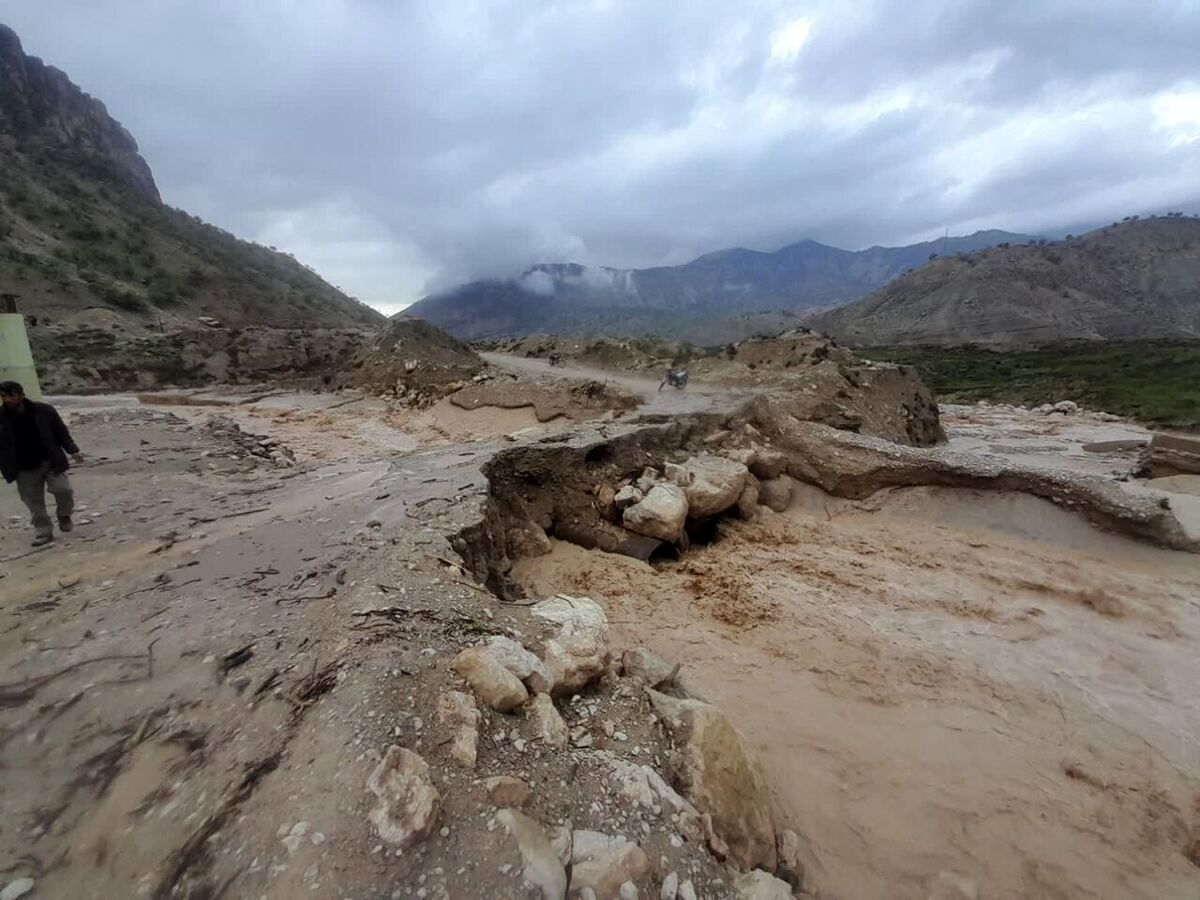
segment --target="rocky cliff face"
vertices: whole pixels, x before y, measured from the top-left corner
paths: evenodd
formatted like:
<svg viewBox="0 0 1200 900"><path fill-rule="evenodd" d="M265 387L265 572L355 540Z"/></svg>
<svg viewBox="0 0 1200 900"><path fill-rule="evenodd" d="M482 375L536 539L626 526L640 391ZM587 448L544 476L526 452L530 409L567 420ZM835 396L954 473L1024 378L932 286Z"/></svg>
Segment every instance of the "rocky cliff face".
<svg viewBox="0 0 1200 900"><path fill-rule="evenodd" d="M24 53L18 35L0 23L0 133L24 151L52 155L82 172L115 180L148 199L158 203L159 194L150 169L139 153L136 141L120 124L110 117L103 103L82 91L60 70Z"/></svg>
<svg viewBox="0 0 1200 900"><path fill-rule="evenodd" d="M118 331L148 329L154 333L196 327L198 317L209 317L231 327L318 328L376 327L386 321L380 314L349 297L286 254L243 240L162 203L153 177L132 136L108 114L104 104L83 92L62 72L25 53L14 31L0 25L0 234L0 292L17 294L21 310L43 324L92 329L99 314L109 315Z"/></svg>

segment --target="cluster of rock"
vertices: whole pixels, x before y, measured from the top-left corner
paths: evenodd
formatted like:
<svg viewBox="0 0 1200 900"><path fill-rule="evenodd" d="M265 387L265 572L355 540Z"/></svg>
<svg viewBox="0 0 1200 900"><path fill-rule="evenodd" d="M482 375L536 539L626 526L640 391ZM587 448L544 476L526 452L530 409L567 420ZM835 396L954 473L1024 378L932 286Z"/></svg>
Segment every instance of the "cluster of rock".
<svg viewBox="0 0 1200 900"><path fill-rule="evenodd" d="M754 519L760 505L779 511L785 510L791 501L792 483L784 474L787 458L775 449L760 447L736 447L720 453L700 453L681 463L665 463L661 468L647 467L637 479L625 479L614 487L599 485L594 492L602 513L636 534L673 544L687 542L685 526L689 522L731 513L743 519ZM715 444L730 436L729 432L717 432Z"/></svg>
<svg viewBox="0 0 1200 900"><path fill-rule="evenodd" d="M494 635L458 653L451 666L469 690L447 690L438 698L438 717L452 765L468 770L476 768L484 708L503 717L523 716L529 740L516 737L511 744L522 753L530 742L545 752L574 752L602 765L619 802L647 817L663 819L674 830L737 870L733 883L734 896L747 900L790 898L804 878L798 837L792 832L775 830L767 784L746 744L721 713L705 702L668 693L682 693L676 682L679 669L644 650L627 651L618 661L610 649L608 620L602 608L592 600L561 595L532 605L530 613L550 630L537 654L507 635ZM650 886L654 896L668 900L694 900L699 894L691 879L656 865L639 842L617 834L540 822L522 809L531 794L530 784L508 774L483 779L488 797L499 809L494 818L513 843L528 890L546 900L636 900ZM592 747L590 736L569 728L557 704L588 705L583 692L599 680L620 678L625 691L648 697L647 716L660 724L673 749L666 777L651 765L633 763ZM428 837L438 827L442 801L425 759L405 747L391 746L367 785L376 800L368 817L382 840L400 849Z"/></svg>
<svg viewBox="0 0 1200 900"><path fill-rule="evenodd" d="M220 415L212 415L205 421L204 428L207 433L231 448L234 458L244 457L268 461L279 467L289 467L295 465L295 456L292 450L274 438L248 432L244 430L230 418Z"/></svg>

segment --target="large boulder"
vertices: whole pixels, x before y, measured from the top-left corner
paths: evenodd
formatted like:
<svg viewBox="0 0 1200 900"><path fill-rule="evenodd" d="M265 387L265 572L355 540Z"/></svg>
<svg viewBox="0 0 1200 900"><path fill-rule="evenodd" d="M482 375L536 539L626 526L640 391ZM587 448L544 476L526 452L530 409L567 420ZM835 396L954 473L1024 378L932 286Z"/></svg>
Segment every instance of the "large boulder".
<svg viewBox="0 0 1200 900"><path fill-rule="evenodd" d="M519 678L502 665L488 647L470 647L459 653L452 664L453 670L467 681L478 698L497 711L508 712L528 701L528 692Z"/></svg>
<svg viewBox="0 0 1200 900"><path fill-rule="evenodd" d="M597 900L619 900L621 887L624 883L641 879L650 871L650 862L644 851L636 844L625 839L587 830L577 830L573 833L572 852L572 870L570 893L572 897L580 897L590 888Z"/></svg>
<svg viewBox="0 0 1200 900"><path fill-rule="evenodd" d="M777 863L776 836L771 814L771 798L765 777L743 739L719 710L699 700L679 700L649 689L650 700L676 744L672 764L675 781L699 811L710 816L713 829L727 847L729 856L743 869L758 867L774 872Z"/></svg>
<svg viewBox="0 0 1200 900"><path fill-rule="evenodd" d="M422 757L405 748L393 745L368 779L368 788L378 799L378 803L368 816L383 841L392 844L402 846L427 837L435 828L440 804L440 796L432 782L428 765Z"/></svg>
<svg viewBox="0 0 1200 900"><path fill-rule="evenodd" d="M623 513L622 522L627 529L636 533L667 542L674 543L678 541L689 513L689 502L683 489L673 484L659 483L650 488L642 500L626 508Z"/></svg>
<svg viewBox="0 0 1200 900"><path fill-rule="evenodd" d="M706 518L723 512L735 504L741 495L749 476L749 470L744 464L724 457L708 454L701 454L688 460L682 467L691 475L691 481L684 489L688 505L688 515L693 518Z"/></svg>
<svg viewBox="0 0 1200 900"><path fill-rule="evenodd" d="M589 598L560 596L533 605L531 612L536 617L558 623L560 627L557 634L544 643L543 659L551 684L551 693L557 696L577 692L605 671L610 660L607 616L599 605Z"/></svg>

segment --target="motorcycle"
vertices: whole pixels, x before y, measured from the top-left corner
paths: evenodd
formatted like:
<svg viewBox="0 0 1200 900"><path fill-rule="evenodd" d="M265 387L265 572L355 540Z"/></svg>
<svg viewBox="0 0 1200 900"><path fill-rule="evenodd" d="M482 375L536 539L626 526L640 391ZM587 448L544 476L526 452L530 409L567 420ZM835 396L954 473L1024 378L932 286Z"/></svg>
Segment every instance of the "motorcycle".
<svg viewBox="0 0 1200 900"><path fill-rule="evenodd" d="M662 383L661 382L658 389L660 393L662 388L668 384L680 391L687 387L688 380L688 372L684 369L668 371Z"/></svg>

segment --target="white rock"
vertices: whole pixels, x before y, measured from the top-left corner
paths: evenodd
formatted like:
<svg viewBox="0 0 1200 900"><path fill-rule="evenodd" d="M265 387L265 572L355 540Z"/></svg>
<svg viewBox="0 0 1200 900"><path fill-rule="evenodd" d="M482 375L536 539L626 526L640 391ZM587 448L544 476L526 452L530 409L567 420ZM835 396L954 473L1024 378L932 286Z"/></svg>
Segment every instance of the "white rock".
<svg viewBox="0 0 1200 900"><path fill-rule="evenodd" d="M679 887L679 877L677 872L671 871L663 880L660 892L660 900L677 900L677 895Z"/></svg>
<svg viewBox="0 0 1200 900"><path fill-rule="evenodd" d="M1054 404L1051 410L1052 412L1064 414L1073 414L1079 411L1078 404L1072 401L1064 400Z"/></svg>
<svg viewBox="0 0 1200 900"><path fill-rule="evenodd" d="M504 636L498 635L490 638L486 646L487 650L496 660L524 683L533 693L547 693L550 688L550 678L541 660L516 641Z"/></svg>
<svg viewBox="0 0 1200 900"><path fill-rule="evenodd" d="M633 485L627 485L616 492L614 496L614 501L615 505L618 510L623 510L639 502L644 498L644 494L640 489Z"/></svg>
<svg viewBox="0 0 1200 900"><path fill-rule="evenodd" d="M454 671L467 680L477 697L492 708L502 712L510 711L528 700L528 693L521 680L501 664L497 658L485 647L471 647L460 652L452 664Z"/></svg>
<svg viewBox="0 0 1200 900"><path fill-rule="evenodd" d="M679 886L677 896L677 900L698 900L694 885L690 879L682 882Z"/></svg>
<svg viewBox="0 0 1200 900"><path fill-rule="evenodd" d="M792 900L793 895L790 885L759 869L756 869L738 876L732 884L738 900Z"/></svg>
<svg viewBox="0 0 1200 900"><path fill-rule="evenodd" d="M535 616L561 624L558 634L545 643L543 657L552 685L552 693L557 696L577 691L606 670L610 657L608 643L608 621L603 609L590 598L577 598L561 595L534 605L531 610Z"/></svg>
<svg viewBox="0 0 1200 900"><path fill-rule="evenodd" d="M705 518L722 512L735 505L744 488L750 473L745 465L723 457L709 454L702 454L688 460L683 466L692 474L692 481L685 489L689 515L693 518Z"/></svg>
<svg viewBox="0 0 1200 900"><path fill-rule="evenodd" d="M650 810L657 805L658 796L649 783L643 766L632 764L618 758L612 758L610 762L611 769L610 778L621 800L632 807Z"/></svg>
<svg viewBox="0 0 1200 900"><path fill-rule="evenodd" d="M631 881L626 881L620 886L618 894L619 900L639 900L639 893L636 884Z"/></svg>
<svg viewBox="0 0 1200 900"><path fill-rule="evenodd" d="M428 836L435 827L440 806L440 797L431 780L429 767L421 756L407 749L393 745L368 780L368 788L380 801L368 816L384 841L401 847Z"/></svg>
<svg viewBox="0 0 1200 900"><path fill-rule="evenodd" d="M530 608L531 614L538 618L560 625L573 621L607 630L608 620L603 608L592 599L585 597L575 597L561 594L537 603Z"/></svg>
<svg viewBox="0 0 1200 900"><path fill-rule="evenodd" d="M686 487L692 482L693 478L692 473L682 465L671 463L666 463L664 467L664 473L667 480L680 487Z"/></svg>
<svg viewBox="0 0 1200 900"><path fill-rule="evenodd" d="M23 877L8 883L0 892L0 900L17 900L32 891L35 885L35 881L33 878Z"/></svg>
<svg viewBox="0 0 1200 900"><path fill-rule="evenodd" d="M496 814L497 819L517 842L524 865L522 874L525 880L539 889L544 900L562 900L566 896L568 881L564 867L541 826L535 821L516 810L505 809Z"/></svg>
<svg viewBox="0 0 1200 900"><path fill-rule="evenodd" d="M599 900L619 900L621 884L642 878L649 872L650 864L646 855L638 845L620 837L615 837L592 831L576 830L573 834L571 891L573 896L580 896L585 889L591 889Z"/></svg>
<svg viewBox="0 0 1200 900"><path fill-rule="evenodd" d="M624 526L635 533L673 543L678 541L689 513L689 501L683 489L673 484L657 484L649 491L642 501L625 509L622 519Z"/></svg>
<svg viewBox="0 0 1200 900"><path fill-rule="evenodd" d="M476 766L478 733L480 714L473 699L470 695L457 691L447 691L439 697L438 715L440 724L449 732L451 741L450 753L453 759L465 768L472 769Z"/></svg>

